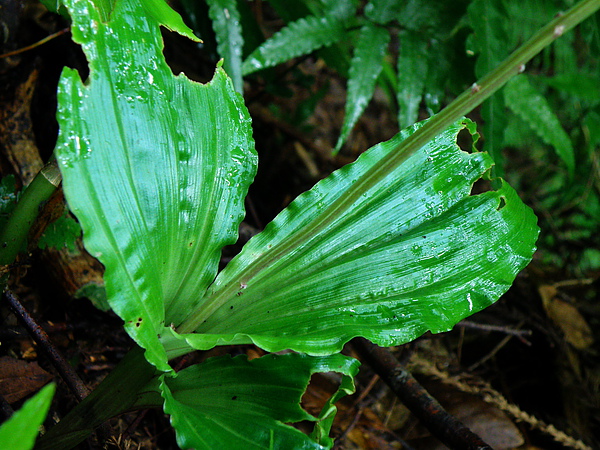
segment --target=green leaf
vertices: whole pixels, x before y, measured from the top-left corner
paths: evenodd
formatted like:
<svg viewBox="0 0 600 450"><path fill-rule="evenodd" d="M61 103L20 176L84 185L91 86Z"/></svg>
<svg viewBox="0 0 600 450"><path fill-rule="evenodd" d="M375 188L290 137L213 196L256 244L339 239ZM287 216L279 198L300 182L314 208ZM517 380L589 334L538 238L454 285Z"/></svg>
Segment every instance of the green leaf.
<svg viewBox="0 0 600 450"><path fill-rule="evenodd" d="M141 409L158 408L162 406L163 400L160 393L159 380L160 372L146 360L143 349L135 346L86 398L79 403L58 423L49 429L39 440L36 445L36 450L56 450L71 449L84 440L98 427L110 419L124 413Z"/></svg>
<svg viewBox="0 0 600 450"><path fill-rule="evenodd" d="M329 16L338 20L346 20L357 15L356 10L358 6L358 0L344 0L342 1L330 0L323 2L291 2L288 0L270 0L269 4L286 23L293 22L299 19L310 15L317 16ZM328 67L335 69L342 76L347 77L351 57L350 50L350 43L342 39L336 43L322 48L317 51L317 55L325 61Z"/></svg>
<svg viewBox="0 0 600 450"><path fill-rule="evenodd" d="M274 9L278 16L286 22L293 22L303 17L311 15L323 15L322 6L323 5L319 4L321 10L311 9L307 3L302 1L296 2L291 2L287 0L269 0L269 5Z"/></svg>
<svg viewBox="0 0 600 450"><path fill-rule="evenodd" d="M464 14L464 4L462 1L456 2L448 2L445 0L407 0L402 3L400 11L397 18L402 28L440 38L445 35L447 36L456 26L458 21L462 19Z"/></svg>
<svg viewBox="0 0 600 450"><path fill-rule="evenodd" d="M323 15L327 16L334 17L340 20L347 20L356 14L356 10L359 5L359 0L320 0L324 8Z"/></svg>
<svg viewBox="0 0 600 450"><path fill-rule="evenodd" d="M331 448L333 442L328 436L335 408L332 403L344 395L354 393L352 378L358 371L358 361L338 354L326 357L311 357L299 354L269 355L249 361L243 356L210 358L206 362L184 369L174 377L165 376L161 386L165 403L165 412L171 415L171 421L177 432L177 440L180 448L209 449L318 449ZM344 376L340 389L326 405L319 420L300 408L300 401L314 372L338 372ZM316 441L298 430L286 424L304 421L317 421Z"/></svg>
<svg viewBox="0 0 600 450"><path fill-rule="evenodd" d="M188 38L193 41L199 42L201 40L194 35L193 31L184 23L180 15L170 7L166 0L150 0L136 1L128 0L129 6L133 7L134 4L140 4L143 8L147 15L153 22L158 23L170 30L178 33ZM101 0L116 3L122 2L124 0ZM64 1L62 2L66 4L68 2Z"/></svg>
<svg viewBox="0 0 600 450"><path fill-rule="evenodd" d="M335 148L336 152L340 149L367 106L373 95L376 81L383 67L383 60L390 38L387 30L372 24L368 23L361 30L350 68L348 84L348 90L345 109L345 116L343 126Z"/></svg>
<svg viewBox="0 0 600 450"><path fill-rule="evenodd" d="M573 72L556 75L550 78L540 78L543 82L556 89L563 91L580 99L588 101L594 104L600 103L600 76L597 74L589 74L578 72Z"/></svg>
<svg viewBox="0 0 600 450"><path fill-rule="evenodd" d="M17 412L0 427L0 448L14 450L28 450L32 449L41 426L45 419L55 391L55 384L49 384L43 388L23 405Z"/></svg>
<svg viewBox="0 0 600 450"><path fill-rule="evenodd" d="M365 13L366 17L375 22L384 25L395 19L397 19L401 11L404 6L404 2L399 0L371 0L365 7Z"/></svg>
<svg viewBox="0 0 600 450"><path fill-rule="evenodd" d="M244 57L248 55L265 40L260 24L258 22L253 10L254 4L248 2L244 0L237 0L236 3L238 12L240 16L240 26L243 33L243 49L242 56Z"/></svg>
<svg viewBox="0 0 600 450"><path fill-rule="evenodd" d="M3 227L8 219L8 215L13 211L17 202L18 195L14 175L7 175L0 180L0 229Z"/></svg>
<svg viewBox="0 0 600 450"><path fill-rule="evenodd" d="M469 22L474 33L469 39L470 51L478 54L475 66L476 77L481 78L497 67L509 53L510 49L506 45L508 38L505 28L508 17L502 0L475 0L468 6L468 14ZM501 151L503 143L503 136L506 125L504 103L501 95L495 94L488 99L482 106L481 111L484 122L483 133L485 137L483 150L489 152L496 163L494 170L497 175L502 175L504 161Z"/></svg>
<svg viewBox="0 0 600 450"><path fill-rule="evenodd" d="M81 228L77 222L65 212L65 214L49 225L45 230L38 242L38 247L44 249L48 247L52 247L58 249L65 247L72 251L76 251L76 241L81 234Z"/></svg>
<svg viewBox="0 0 600 450"><path fill-rule="evenodd" d="M238 225L243 215L243 200L256 169L256 159L248 112L222 69L217 69L213 81L203 86L183 76L173 76L163 57L159 22L131 2L118 1L109 23L104 24L88 1L66 2L73 21L73 38L82 45L89 60L90 76L84 85L74 70L64 69L58 92L60 133L56 151L64 179L63 185L68 204L82 226L86 249L104 264L107 298L114 311L124 320L127 331L147 352L149 360L163 370L169 370L165 353L157 338L163 327L180 323L199 300L216 273L222 246L236 241Z"/></svg>
<svg viewBox="0 0 600 450"><path fill-rule="evenodd" d="M442 0L406 0L397 18L400 24L399 41L400 49L397 63L398 73L398 94L400 129L416 122L417 105L422 102L430 116L436 114L446 102L449 95L453 96L464 88L464 78L472 78L471 68L462 53L457 51L464 43L463 31L466 11L465 2L449 2ZM406 118L402 110L407 110L406 102L415 111Z"/></svg>
<svg viewBox="0 0 600 450"><path fill-rule="evenodd" d="M307 54L338 41L345 36L344 22L334 17L328 16L310 16L291 23L275 34L249 55L242 65L243 75L247 75L256 71L273 66L299 56Z"/></svg>
<svg viewBox="0 0 600 450"><path fill-rule="evenodd" d="M111 308L107 300L105 286L92 282L91 282L84 285L76 291L73 295L74 298L86 298L91 301L94 306L99 309L105 312L110 310Z"/></svg>
<svg viewBox="0 0 600 450"><path fill-rule="evenodd" d="M115 0L93 0L94 5L100 15L101 21L106 22L110 20L110 15L111 15L115 5Z"/></svg>
<svg viewBox="0 0 600 450"><path fill-rule="evenodd" d="M575 165L575 155L571 140L561 125L544 96L529 81L528 77L524 75L518 75L508 82L504 90L504 95L507 106L523 120L529 124L543 141L553 147L558 155L566 165L569 175L573 176Z"/></svg>
<svg viewBox="0 0 600 450"><path fill-rule="evenodd" d="M591 149L590 152L596 146L600 146L600 112L590 111L583 120L583 125L586 129L586 132L589 137L589 141Z"/></svg>
<svg viewBox="0 0 600 450"><path fill-rule="evenodd" d="M398 121L401 129L405 128L414 124L418 118L419 108L423 94L428 71L427 48L427 43L420 34L408 30L400 33L400 50L397 62L397 70L398 76L396 96L399 108L398 115Z"/></svg>
<svg viewBox="0 0 600 450"><path fill-rule="evenodd" d="M473 30L473 34L469 40L470 51L479 54L475 66L477 76L482 77L501 63L510 50L506 48L507 35L505 29L507 14L503 4L503 0L473 0L468 7L468 12L469 24Z"/></svg>
<svg viewBox="0 0 600 450"><path fill-rule="evenodd" d="M339 351L345 342L356 336L363 336L382 346L397 345L412 340L428 330L439 332L449 330L457 322L491 304L509 288L517 273L531 260L538 231L535 216L507 184L497 190L469 196L473 183L491 168L492 162L487 154L462 152L456 144L457 133L468 125L469 121L456 123L415 153L388 175L377 178L378 163L421 124L366 152L356 162L337 171L300 196L258 235L254 237L217 277L197 311L179 329L180 333L197 332L179 337L195 348L209 348L220 343L251 341L270 352L288 348L312 354L327 354ZM361 196L350 197L346 194L359 179L366 187Z"/></svg>
<svg viewBox="0 0 600 450"><path fill-rule="evenodd" d="M492 156L496 164L494 168L495 175L501 175L505 172L503 168L504 162L504 158L502 152L502 148L504 144L503 136L507 125L506 120L506 112L503 97L497 93L489 98L481 107L481 114L484 121L483 132L485 135L483 150L489 152Z"/></svg>
<svg viewBox="0 0 600 450"><path fill-rule="evenodd" d="M220 57L224 59L223 67L228 75L232 78L234 86L237 92L243 93L242 68L241 70L242 58L242 51L244 42L240 22L240 15L237 8L236 0L207 0L209 7L209 13L215 33L217 42L217 48Z"/></svg>
<svg viewBox="0 0 600 450"><path fill-rule="evenodd" d="M537 31L558 15L564 13L565 9L574 3L567 1L554 1L522 0L518 2L504 0L502 4L506 11L505 30L508 39L504 44L508 50L524 42ZM551 68L554 73L569 71L576 72L582 66L577 61L581 56L579 49L574 50L577 45L574 38L574 33L565 33L561 38L555 41L549 46L543 50L539 60L543 59L545 68ZM518 23L520 26L511 26ZM584 39L587 43L591 40Z"/></svg>

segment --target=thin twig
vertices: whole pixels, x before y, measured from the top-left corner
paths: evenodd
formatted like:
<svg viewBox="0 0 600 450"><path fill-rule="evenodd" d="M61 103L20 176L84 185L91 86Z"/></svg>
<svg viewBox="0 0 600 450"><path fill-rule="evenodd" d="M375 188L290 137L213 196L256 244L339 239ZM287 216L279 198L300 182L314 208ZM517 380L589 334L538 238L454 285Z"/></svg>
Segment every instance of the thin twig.
<svg viewBox="0 0 600 450"><path fill-rule="evenodd" d="M354 403L354 406L358 406L361 402L362 403L365 398L369 394L376 384L380 379L380 378L377 374L373 376L371 380L366 387L361 393Z"/></svg>
<svg viewBox="0 0 600 450"><path fill-rule="evenodd" d="M14 50L0 55L0 59L16 55L33 49L39 46L44 44L53 39L70 31L70 27L67 27L52 34L47 36L31 45Z"/></svg>
<svg viewBox="0 0 600 450"><path fill-rule="evenodd" d="M474 371L478 367L479 367L492 358L509 342L512 337L513 336L509 335L503 338L490 352L478 361L468 367L467 371L470 372Z"/></svg>
<svg viewBox="0 0 600 450"><path fill-rule="evenodd" d="M46 332L40 327L14 294L7 288L3 294L3 298L7 301L11 309L22 324L28 331L35 341L50 360L75 396L79 401L83 400L89 393L89 391L70 365L51 342Z"/></svg>
<svg viewBox="0 0 600 450"><path fill-rule="evenodd" d="M431 433L445 445L451 449L464 450L493 450L481 438L444 410L442 406L421 386L407 370L403 368L394 356L389 350L379 347L362 338L355 338L352 342L353 348L358 352L360 359L367 363L393 391L404 404L422 423Z"/></svg>
<svg viewBox="0 0 600 450"><path fill-rule="evenodd" d="M523 337L525 336L529 336L533 333L531 330L523 330L501 326L496 325L473 322L468 320L463 320L457 324L458 327L474 329L485 331L500 332L508 335L517 337L520 341L529 346L532 344Z"/></svg>
<svg viewBox="0 0 600 450"><path fill-rule="evenodd" d="M354 428L358 423L363 414L364 409L371 403L367 400L364 400L373 388L379 379L379 375L374 375L369 383L365 389L361 393L358 399L354 401L353 405L356 410L354 417L351 422L340 435L336 437L336 448L346 437Z"/></svg>
<svg viewBox="0 0 600 450"><path fill-rule="evenodd" d="M145 417L149 410L150 409L145 409L138 412L135 419L128 425L126 429L118 438L124 441L130 441L133 433L139 426L142 421Z"/></svg>

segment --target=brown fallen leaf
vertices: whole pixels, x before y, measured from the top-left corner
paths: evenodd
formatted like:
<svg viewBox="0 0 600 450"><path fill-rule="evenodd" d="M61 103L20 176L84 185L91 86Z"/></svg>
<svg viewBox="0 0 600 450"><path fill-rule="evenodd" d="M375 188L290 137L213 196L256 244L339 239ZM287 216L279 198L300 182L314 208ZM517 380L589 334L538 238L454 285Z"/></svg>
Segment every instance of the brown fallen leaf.
<svg viewBox="0 0 600 450"><path fill-rule="evenodd" d="M478 435L495 450L505 450L519 447L524 444L524 439L514 422L500 409L486 402L475 395L465 393L452 386L437 380L423 380L423 385L442 405L448 412L459 420L472 431ZM412 433L421 438L411 442L418 448L426 448L430 450L438 450L447 449L444 445L429 437L427 431L420 425Z"/></svg>
<svg viewBox="0 0 600 450"><path fill-rule="evenodd" d="M560 299L558 295L558 290L555 286L549 285L543 285L538 288L547 316L563 331L565 340L574 347L581 350L589 347L593 342L593 335L590 327L585 319L574 305L565 301Z"/></svg>
<svg viewBox="0 0 600 450"><path fill-rule="evenodd" d="M38 365L37 362L28 362L16 359L8 356L0 357L0 393L5 398L8 403L14 403L37 391L52 379L52 375L47 372Z"/></svg>

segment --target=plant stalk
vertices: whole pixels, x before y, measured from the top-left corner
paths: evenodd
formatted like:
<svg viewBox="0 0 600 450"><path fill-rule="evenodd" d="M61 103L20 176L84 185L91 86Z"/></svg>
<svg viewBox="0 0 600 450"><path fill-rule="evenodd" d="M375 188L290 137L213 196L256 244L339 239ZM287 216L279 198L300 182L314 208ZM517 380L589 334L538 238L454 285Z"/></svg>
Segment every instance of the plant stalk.
<svg viewBox="0 0 600 450"><path fill-rule="evenodd" d="M30 229L38 216L42 205L48 200L58 187L62 179L56 160L53 160L44 166L24 191L8 221L4 228L0 234L0 265L5 265L12 264L20 250L22 249Z"/></svg>
<svg viewBox="0 0 600 450"><path fill-rule="evenodd" d="M600 8L600 0L582 0L568 11L557 16L514 52L495 69L465 91L440 112L427 121L425 125L399 144L395 150L389 153L376 165L366 172L346 192L330 205L311 224L300 231L291 239L265 253L236 277L236 281L232 281L213 294L202 310L191 314L176 330L180 333L187 333L196 330L200 324L226 301L235 295L239 288L239 280L249 281L266 267L288 253L300 243L305 242L339 217L362 195L396 169L407 159L448 127L470 112L502 87L514 76L525 70L525 64L551 43L595 12Z"/></svg>
<svg viewBox="0 0 600 450"><path fill-rule="evenodd" d="M72 448L84 440L93 433L94 429L109 419L125 412L136 410L162 406L162 398L159 393L158 382L158 373L156 368L146 361L143 349L136 347L128 353L116 367L101 383L96 389L37 441L35 450L62 450Z"/></svg>

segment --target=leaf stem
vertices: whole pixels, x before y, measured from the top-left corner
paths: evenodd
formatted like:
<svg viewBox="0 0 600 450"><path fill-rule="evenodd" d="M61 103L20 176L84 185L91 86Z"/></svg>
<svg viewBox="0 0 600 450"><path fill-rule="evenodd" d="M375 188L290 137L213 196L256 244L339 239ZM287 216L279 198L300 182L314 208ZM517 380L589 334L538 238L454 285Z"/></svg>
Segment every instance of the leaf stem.
<svg viewBox="0 0 600 450"><path fill-rule="evenodd" d="M54 159L43 167L33 180L24 191L13 212L4 228L0 233L0 265L7 265L13 263L18 253L22 248L31 227L39 214L40 208L50 197L55 191L60 184L62 178L56 162Z"/></svg>
<svg viewBox="0 0 600 450"><path fill-rule="evenodd" d="M135 346L95 390L65 416L62 420L39 439L36 445L36 450L58 450L72 448L87 438L94 430L108 419L128 411L162 406L162 399L159 393L158 382L159 373L156 368L146 361L143 349Z"/></svg>
<svg viewBox="0 0 600 450"><path fill-rule="evenodd" d="M346 192L330 205L309 225L301 230L291 239L273 248L258 258L233 280L219 288L203 306L202 310L193 312L176 330L180 333L190 332L197 329L199 325L228 299L235 295L239 288L239 280L248 281L272 263L326 227L343 214L362 195L399 167L407 159L448 127L470 112L502 87L511 78L524 70L525 64L556 39L600 9L600 0L582 0L567 12L559 15L545 26L514 52L496 68L460 95L439 113L428 120L426 124L400 143L396 149L388 154L376 165L364 173Z"/></svg>

